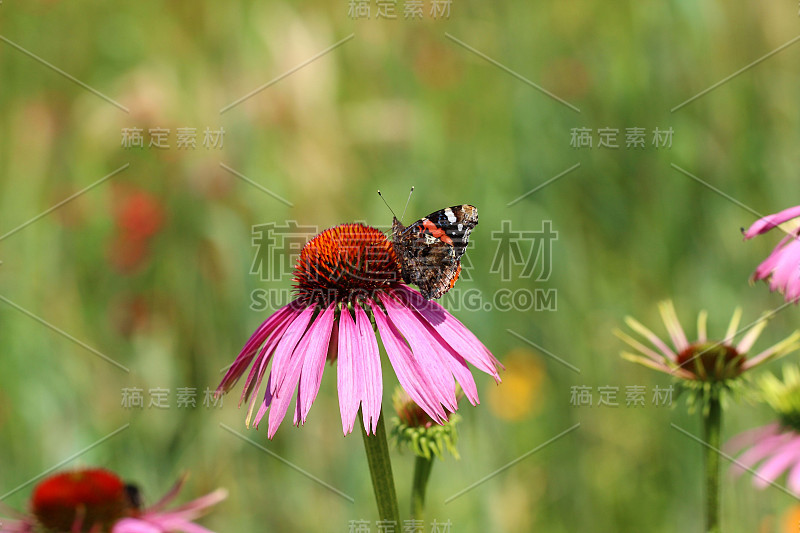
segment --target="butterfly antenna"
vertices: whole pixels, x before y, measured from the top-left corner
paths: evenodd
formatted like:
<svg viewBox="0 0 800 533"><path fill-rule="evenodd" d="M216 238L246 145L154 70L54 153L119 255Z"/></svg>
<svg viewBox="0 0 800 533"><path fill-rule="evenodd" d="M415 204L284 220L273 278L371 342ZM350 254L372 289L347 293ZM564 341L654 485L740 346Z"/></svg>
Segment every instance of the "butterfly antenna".
<svg viewBox="0 0 800 533"><path fill-rule="evenodd" d="M401 222L404 217L408 206L410 201L411 196L414 190L414 187L412 186L407 199L407 202L404 209L403 214L401 218Z"/></svg>
<svg viewBox="0 0 800 533"><path fill-rule="evenodd" d="M382 194L380 190L377 191L377 192L380 197L383 201L384 203L393 215L396 219L397 218L396 215L392 209L386 201Z"/></svg>

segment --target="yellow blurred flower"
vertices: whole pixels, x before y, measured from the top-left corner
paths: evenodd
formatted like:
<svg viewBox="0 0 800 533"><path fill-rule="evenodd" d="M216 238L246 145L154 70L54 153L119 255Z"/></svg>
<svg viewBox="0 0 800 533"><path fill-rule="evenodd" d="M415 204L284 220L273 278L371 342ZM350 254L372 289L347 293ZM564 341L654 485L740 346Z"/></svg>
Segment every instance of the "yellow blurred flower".
<svg viewBox="0 0 800 533"><path fill-rule="evenodd" d="M797 533L800 529L800 504L793 506L786 512L782 521L780 531L788 533Z"/></svg>
<svg viewBox="0 0 800 533"><path fill-rule="evenodd" d="M539 355L532 350L525 348L515 348L506 354L502 361L506 368L503 378L502 386L490 388L488 398L489 406L493 413L500 418L515 421L527 418L539 411L542 404L541 384L544 376L544 366Z"/></svg>

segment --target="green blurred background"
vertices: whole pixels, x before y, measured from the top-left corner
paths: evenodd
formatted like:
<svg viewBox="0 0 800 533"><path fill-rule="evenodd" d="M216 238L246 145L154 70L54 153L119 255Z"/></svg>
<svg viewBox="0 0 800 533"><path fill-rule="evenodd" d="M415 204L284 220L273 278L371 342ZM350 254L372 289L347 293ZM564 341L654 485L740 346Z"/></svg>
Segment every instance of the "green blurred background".
<svg viewBox="0 0 800 533"><path fill-rule="evenodd" d="M764 215L795 204L800 134L797 68L800 46L791 46L675 112L669 110L798 35L797 2L561 2L499 3L453 0L449 19L433 19L426 0L423 20L404 20L401 0L395 20L377 20L374 1L369 19L350 18L348 2L77 2L5 0L0 6L0 35L130 109L126 113L3 41L0 46L0 335L0 494L9 491L124 425L131 426L68 464L106 466L141 484L148 501L155 501L182 471L192 473L183 499L224 486L231 494L203 523L216 531L347 531L350 520L377 520L360 435L342 437L334 369L327 367L320 394L302 430L285 421L274 440L244 426L245 410L236 408L240 385L217 410L203 406L203 390L214 387L251 332L274 308L251 310L253 290L288 288L290 277L267 280L250 272L257 250L251 243L253 225L292 221L321 228L355 220L386 227L392 216L374 192L379 187L395 210L402 209L408 189L415 184L407 221L452 204L473 203L481 214L468 254L469 273L443 301L508 366L502 386L476 371L482 405L461 407L461 459L435 463L429 494L429 520L452 521L451 531L700 531L702 521L701 446L670 426L671 422L699 435L699 416L687 414L682 399L671 409L651 406L651 391L670 379L620 360L621 343L611 333L629 313L663 335L656 302L671 297L691 336L697 311L709 309L709 334L721 336L736 305L743 306L745 324L782 302L764 286L749 287L747 277L777 241L777 234L743 244L739 230L756 216L670 166L677 165ZM777 490L755 491L749 478L733 479L726 473L722 499L725 531L780 531L793 499ZM557 232L550 279L522 278L517 264L508 280L492 269L503 220L515 231L538 231L546 219ZM488 303L499 290L556 290L557 310L475 310L459 304L459 294L477 290ZM570 406L573 386L620 388L620 408ZM771 420L765 408L740 403L727 410L724 437ZM446 498L577 423L580 428L447 505ZM352 497L352 504L221 427L223 423ZM766 347L790 333L800 317L793 306L778 314L755 348ZM224 113L219 110L352 34L353 39ZM394 451L394 469L405 517L413 457ZM577 113L465 48L447 33L581 109ZM14 234L17 227L124 165L130 166ZM21 307L129 369L127 373L32 318ZM646 407L624 407L624 390L629 385L647 386ZM170 128L169 149L148 148L148 128ZM121 147L122 128L143 128L145 148ZM619 128L618 149L598 148L597 128ZM176 128L197 128L197 149L177 149ZM592 128L594 148L570 147L572 128ZM170 388L169 409L148 408L150 388ZM123 388L143 389L145 409L123 408ZM625 148L625 128L646 128L645 148ZM225 129L223 148L202 147L204 129ZM197 388L196 408L177 408L179 387ZM651 145L655 127L674 130L671 149ZM580 369L580 375L513 335L509 329ZM221 163L290 202L292 208L221 167ZM516 199L580 162L580 167L509 207ZM386 407L396 379L384 358ZM5 500L23 508L30 486Z"/></svg>

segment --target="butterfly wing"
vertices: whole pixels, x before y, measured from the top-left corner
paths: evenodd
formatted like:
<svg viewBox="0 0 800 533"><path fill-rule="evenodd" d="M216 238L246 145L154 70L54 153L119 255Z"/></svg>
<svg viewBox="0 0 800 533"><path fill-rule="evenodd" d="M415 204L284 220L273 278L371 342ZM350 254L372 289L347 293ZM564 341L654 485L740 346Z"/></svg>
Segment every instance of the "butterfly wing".
<svg viewBox="0 0 800 533"><path fill-rule="evenodd" d="M470 205L459 205L439 210L405 228L396 218L393 223L393 239L395 250L401 263L401 270L405 282L417 285L425 299L434 299L439 298L453 287L459 276L461 268L460 259L465 252L471 231L478 224L477 209Z"/></svg>

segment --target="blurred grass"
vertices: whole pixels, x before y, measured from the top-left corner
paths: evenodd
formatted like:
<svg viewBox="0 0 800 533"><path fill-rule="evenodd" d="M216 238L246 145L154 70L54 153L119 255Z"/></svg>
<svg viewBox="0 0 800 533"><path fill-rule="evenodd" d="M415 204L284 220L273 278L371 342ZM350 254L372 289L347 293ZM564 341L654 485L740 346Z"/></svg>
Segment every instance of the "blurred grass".
<svg viewBox="0 0 800 533"><path fill-rule="evenodd" d="M529 413L507 421L488 377L477 377L483 405L462 409L461 462L436 463L429 492L430 517L453 521L453 531L697 531L701 506L699 446L670 427L671 421L697 434L700 424L678 402L675 409L569 407L570 386L667 385L668 379L620 361L612 331L628 313L663 334L655 303L671 296L690 335L697 310L710 310L709 332L721 335L736 304L745 307L745 322L780 304L780 297L745 282L755 265L774 246L774 235L743 244L738 229L753 222L754 216L670 167L676 164L764 214L798 203L792 184L800 165L796 62L800 50L791 47L672 114L670 109L797 35L795 2L748 4L676 2L665 4L579 2L494 5L472 1L454 2L450 21L352 21L345 2L120 3L33 1L0 4L0 34L130 108L128 115L7 45L0 42L0 235L129 162L130 168L0 243L0 294L131 369L126 373L0 302L0 482L5 492L126 423L131 427L72 463L105 465L142 484L149 501L155 501L181 471L192 471L186 497L224 485L232 496L204 522L217 531L346 531L350 519L376 519L359 435L341 436L333 368L329 368L307 424L299 432L286 423L271 443L262 431L246 431L234 392L219 410L174 408L176 387L211 388L264 314L249 310L251 290L271 285L251 274L251 225L288 220L324 227L356 219L383 226L391 217L374 192L379 187L397 210L415 184L409 219L464 201L479 206L481 221L468 254L473 270L458 289L558 289L557 312L456 312L499 358L526 345L505 331L511 329L582 369L577 375L547 356L528 351L544 374ZM538 230L547 219L558 233L550 281L504 280L489 272L502 219L522 230ZM122 271L113 265L119 237L114 211L131 188L154 196L166 215L138 270ZM786 512L793 501L775 490L756 492L745 477L725 483L723 513L729 531L753 531ZM605 127L648 129L647 149L576 149L569 147L570 129ZM120 406L122 387L172 388L171 410L128 411ZM120 131L125 127L172 128L170 150L120 148ZM177 127L226 128L223 150L173 148ZM580 429L449 504L444 499L578 422ZM352 33L354 40L220 116L219 109ZM445 38L446 31L582 109L579 115ZM222 422L354 497L350 504L220 427ZM766 410L744 404L728 411L725 436L769 420ZM799 318L794 306L776 316L757 348L787 336ZM399 454L393 457L402 509L406 509L413 459ZM220 161L292 202L291 209L220 168ZM653 127L675 129L672 149L655 150L648 141ZM509 208L506 204L576 163L581 168ZM384 361L387 401L394 377ZM23 507L27 489L7 501Z"/></svg>

